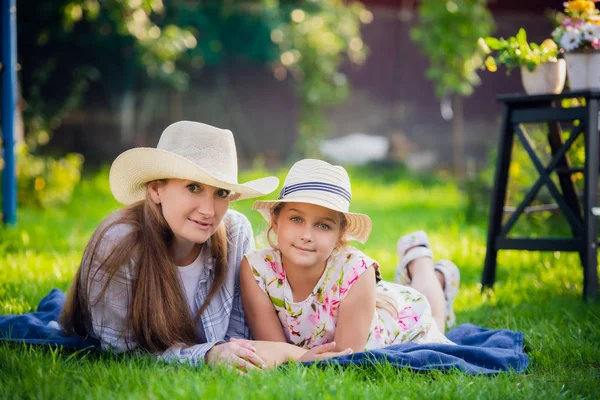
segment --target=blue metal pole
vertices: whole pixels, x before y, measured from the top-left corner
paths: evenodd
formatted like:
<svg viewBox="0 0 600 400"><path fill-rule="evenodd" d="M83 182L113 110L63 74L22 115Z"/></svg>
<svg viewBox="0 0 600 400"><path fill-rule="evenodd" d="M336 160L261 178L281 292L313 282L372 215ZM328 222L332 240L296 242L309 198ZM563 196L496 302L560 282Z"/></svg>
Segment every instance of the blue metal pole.
<svg viewBox="0 0 600 400"><path fill-rule="evenodd" d="M4 164L2 184L2 207L4 223L13 225L16 221L16 207L17 193L15 147L15 139L14 135L15 125L15 112L17 96L16 53L16 0L2 0L2 115L3 151Z"/></svg>

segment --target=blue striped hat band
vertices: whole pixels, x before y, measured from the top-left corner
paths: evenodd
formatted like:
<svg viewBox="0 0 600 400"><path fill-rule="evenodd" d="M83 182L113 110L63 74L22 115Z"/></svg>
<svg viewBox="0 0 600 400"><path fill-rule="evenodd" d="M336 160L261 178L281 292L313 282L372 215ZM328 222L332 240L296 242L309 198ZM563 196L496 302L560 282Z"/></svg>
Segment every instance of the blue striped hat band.
<svg viewBox="0 0 600 400"><path fill-rule="evenodd" d="M304 182L300 183L287 186L284 186L281 190L278 200L282 199L293 192L309 190L314 191L322 191L331 193L336 194L344 198L348 201L352 200L351 199L351 193L347 190L340 186L324 182Z"/></svg>

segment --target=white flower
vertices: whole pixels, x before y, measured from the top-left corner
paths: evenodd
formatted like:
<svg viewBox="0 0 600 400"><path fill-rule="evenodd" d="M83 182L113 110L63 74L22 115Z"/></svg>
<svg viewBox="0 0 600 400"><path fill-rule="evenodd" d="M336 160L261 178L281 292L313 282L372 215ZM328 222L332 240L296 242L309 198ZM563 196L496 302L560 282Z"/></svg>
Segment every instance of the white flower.
<svg viewBox="0 0 600 400"><path fill-rule="evenodd" d="M562 33L563 32L562 27L558 27L554 29L554 30L551 34L551 36L555 39L559 38Z"/></svg>
<svg viewBox="0 0 600 400"><path fill-rule="evenodd" d="M581 28L583 35L583 39L590 42L600 38L600 26L595 24L594 24L588 22L588 23L584 24Z"/></svg>
<svg viewBox="0 0 600 400"><path fill-rule="evenodd" d="M571 28L571 29L566 30L562 37L560 41L560 45L566 52L574 50L580 46L582 40L582 36L580 30L576 29Z"/></svg>

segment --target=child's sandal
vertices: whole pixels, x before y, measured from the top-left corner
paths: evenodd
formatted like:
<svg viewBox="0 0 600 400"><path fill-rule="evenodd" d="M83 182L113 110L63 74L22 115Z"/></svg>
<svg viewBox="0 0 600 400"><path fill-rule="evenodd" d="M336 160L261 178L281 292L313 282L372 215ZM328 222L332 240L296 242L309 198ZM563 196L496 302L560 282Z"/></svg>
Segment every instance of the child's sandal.
<svg viewBox="0 0 600 400"><path fill-rule="evenodd" d="M396 269L395 278L395 282L404 285L411 283L411 278L408 269L408 265L414 260L423 257L428 257L433 259L433 254L429 246L429 242L427 234L421 230L403 236L398 240L397 247L397 251L399 258L399 262Z"/></svg>

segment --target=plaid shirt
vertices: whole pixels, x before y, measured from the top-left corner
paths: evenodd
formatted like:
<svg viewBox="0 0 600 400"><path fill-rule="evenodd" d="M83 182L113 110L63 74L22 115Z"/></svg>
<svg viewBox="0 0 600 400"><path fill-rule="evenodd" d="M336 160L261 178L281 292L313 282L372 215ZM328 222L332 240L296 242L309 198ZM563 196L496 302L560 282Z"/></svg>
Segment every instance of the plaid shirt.
<svg viewBox="0 0 600 400"><path fill-rule="evenodd" d="M197 365L202 363L207 352L215 345L227 342L231 337L251 339L247 325L240 295L239 268L243 255L254 249L254 240L251 226L247 218L238 212L229 209L222 223L226 224L228 244L228 273L222 288L213 298L198 323L198 331L203 333L206 343L199 343L192 346L173 346L157 356L168 361L180 361ZM102 269L95 275L100 263L95 261L92 266L91 278L88 286L92 321L92 329L91 336L98 338L101 342L103 349L118 352L135 350L138 346L132 334L126 331L126 319L131 297L133 274L133 260L117 271L103 296L99 299L99 294L105 283L104 275ZM196 295L196 303L200 306L204 301L212 284L214 276L214 260L210 255L210 238L202 248L201 255L205 266L200 277ZM112 249L131 229L129 225L120 224L111 227L101 239L94 260L101 260L105 259ZM83 278L87 272L82 270Z"/></svg>

